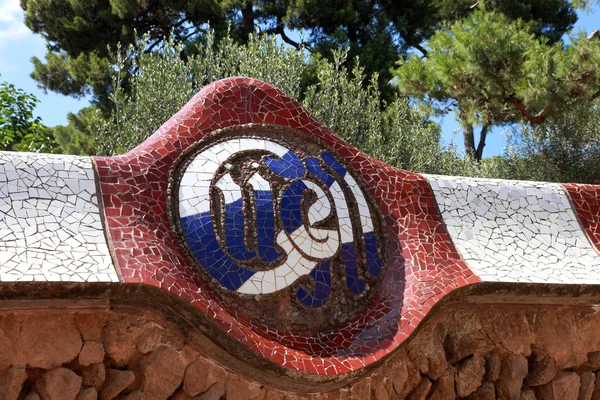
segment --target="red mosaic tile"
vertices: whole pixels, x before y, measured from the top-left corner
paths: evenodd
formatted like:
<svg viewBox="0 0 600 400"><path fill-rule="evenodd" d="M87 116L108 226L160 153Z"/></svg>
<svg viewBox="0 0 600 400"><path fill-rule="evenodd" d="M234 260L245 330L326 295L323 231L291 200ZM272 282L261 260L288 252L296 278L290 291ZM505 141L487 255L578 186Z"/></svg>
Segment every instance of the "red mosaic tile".
<svg viewBox="0 0 600 400"><path fill-rule="evenodd" d="M135 149L119 157L95 157L108 229L118 265L125 283L158 286L189 302L221 328L223 334L233 338L256 354L286 368L311 374L332 375L356 371L381 359L391 352L409 336L435 303L456 288L479 281L461 259L450 239L435 205L435 200L426 180L420 175L397 169L369 157L343 141L330 130L315 120L296 102L277 89L263 82L245 78L229 78L210 84L199 93L151 137ZM385 220L388 237L387 269L379 292L361 315L334 329L312 332L296 332L275 329L252 322L221 303L186 257L170 228L167 197L169 171L183 151L215 130L249 123L275 123L318 138L335 151L345 164L359 167L353 174L360 175ZM580 190L583 206L598 213L598 204L592 205L584 191ZM590 225L594 235L600 234L597 225Z"/></svg>
<svg viewBox="0 0 600 400"><path fill-rule="evenodd" d="M600 186L596 185L572 184L563 184L563 185L570 197L574 208L581 223L592 244L600 251Z"/></svg>

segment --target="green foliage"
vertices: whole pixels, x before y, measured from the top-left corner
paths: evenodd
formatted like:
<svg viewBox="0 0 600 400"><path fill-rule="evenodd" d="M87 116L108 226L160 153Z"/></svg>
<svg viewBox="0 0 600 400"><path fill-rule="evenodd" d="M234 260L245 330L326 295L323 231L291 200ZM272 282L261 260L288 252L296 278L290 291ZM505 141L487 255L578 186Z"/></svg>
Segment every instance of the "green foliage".
<svg viewBox="0 0 600 400"><path fill-rule="evenodd" d="M403 168L423 172L451 173L455 170L466 171L471 168L451 150L444 150L440 145L439 127L418 113L403 99L397 99L390 103L381 103L375 77L370 84L363 84L366 78L363 68L356 66L350 74L344 67L346 52L335 52L335 64L322 60L306 65L304 52L287 49L277 43L276 38L250 36L247 46L240 46L229 38L216 43L209 34L209 39L198 55L192 56L184 64L178 56L182 46L168 42L152 53L138 53L133 46L118 59L118 66L133 66L139 72L127 81L130 91L128 95L122 88L124 76L115 70L114 84L117 89L110 99L114 104L112 117L93 124L99 154L119 154L129 150L147 138L189 100L204 85L227 76L248 76L270 82L294 97L300 96L302 71L309 67L315 71L316 83L307 87L304 104L317 118L347 140L376 158Z"/></svg>
<svg viewBox="0 0 600 400"><path fill-rule="evenodd" d="M79 154L121 154L143 141L175 113L206 84L235 74L269 81L303 102L309 111L341 137L376 158L401 168L420 172L471 176L590 182L598 181L600 165L597 98L600 94L600 41L588 41L583 35L571 37L567 46L558 39L576 22L574 7L586 7L587 0L479 0L479 9L473 9L471 0L435 1L306 0L290 2L259 0L202 0L177 2L133 3L122 0L67 1L23 0L29 26L48 40L49 51L45 62L34 60L34 76L42 87L73 95L96 94L96 105L69 116L69 125L43 130L41 123L37 134L9 145L14 149L32 148ZM461 157L451 143L447 148L440 144L440 127L424 118L431 113L444 113L455 109L465 130L465 146L472 157ZM480 161L489 127L517 122L529 122L513 132L511 149L503 156ZM402 91L420 100L427 113L418 112L406 99L396 96L387 84L392 63L409 48L418 49L423 58L414 53L395 71ZM311 55L286 35L288 29L307 29L304 41ZM473 129L477 124L482 126L480 144L475 146ZM212 15L216 33L203 29ZM223 29L225 17L232 24L229 33ZM137 40L134 29L149 33ZM40 148L37 138L47 140ZM52 135L57 145L52 148Z"/></svg>
<svg viewBox="0 0 600 400"><path fill-rule="evenodd" d="M21 5L25 12L25 23L33 32L41 34L47 42L48 50L44 61L34 58L34 71L31 76L37 80L42 88L76 96L93 93L98 100L103 100L110 90L109 83L108 47L114 48L119 43L135 43L136 32L147 32L153 40L147 44L153 46L172 36L178 41L189 40L202 35L202 26L209 21L216 27L221 26L224 20L218 0L164 0L142 1L112 0L22 0Z"/></svg>
<svg viewBox="0 0 600 400"><path fill-rule="evenodd" d="M475 10L474 5L489 12L503 13L510 20L518 20L531 21L534 25L534 31L539 36L544 36L553 42L559 40L564 33L571 29L577 18L575 8L585 8L590 2L586 0L577 1L559 0L455 0L451 1L443 0L382 0L380 2L393 24L395 29L404 41L405 48L416 47L423 51L423 42L429 39L434 32L448 23L456 22L469 16Z"/></svg>
<svg viewBox="0 0 600 400"><path fill-rule="evenodd" d="M136 32L149 34L145 47L137 50L151 51L170 38L190 48L205 41L207 22L218 32L217 37L225 37L226 20L232 24L231 38L238 43L246 44L253 33L277 35L282 41L299 49L303 44L311 53L333 61L333 49L349 48L346 67L351 69L354 58L359 57L368 77L377 74L380 86L388 100L392 98L392 88L387 84L392 77L390 69L399 57L412 47L424 51L423 44L444 22L460 20L472 11L473 0L383 0L379 1L365 0L164 0L142 1L114 0L21 0L21 4L26 13L25 23L33 31L42 35L49 45L45 60L33 59L35 69L32 75L42 88L76 96L93 93L96 102L104 106L108 95L112 91L107 47L114 49L119 42L126 46L136 43ZM578 0L576 4L566 0L479 0L485 9L504 13L511 20L518 18L532 22L534 32L555 42L576 20L574 6L586 5L587 0ZM304 30L306 34L302 44L289 37L290 30Z"/></svg>
<svg viewBox="0 0 600 400"><path fill-rule="evenodd" d="M286 49L273 38L259 38L251 36L247 45L239 45L230 38L226 38L216 45L212 33L208 33L206 44L198 49L197 54L192 55L184 62L179 56L183 46L172 41L166 42L151 53L137 51L149 40L146 34L140 46L130 46L124 51L118 53L116 64L121 67L115 70L113 78L114 92L110 97L114 107L114 111L111 119L95 127L97 134L97 147L99 154L119 154L132 148L143 141L175 113L205 85L222 78L239 75L248 76L274 83L293 97L299 97L302 71L304 67L304 52ZM129 67L137 71L135 75L129 77L125 72Z"/></svg>
<svg viewBox="0 0 600 400"><path fill-rule="evenodd" d="M81 109L77 114L69 113L67 117L68 121L68 125L64 126L61 125L51 128L56 145L53 151L55 153L78 155L92 155L96 154L96 147L94 137L92 130L92 126L101 120L100 111L95 107L92 106Z"/></svg>
<svg viewBox="0 0 600 400"><path fill-rule="evenodd" d="M596 105L583 104L570 108L561 120L550 120L537 126L523 125L513 131L508 152L501 160L497 173L498 177L514 179L522 179L542 181L588 183L600 184L600 108Z"/></svg>
<svg viewBox="0 0 600 400"><path fill-rule="evenodd" d="M380 99L376 76L369 81L363 68L357 65L350 72L345 68L347 51L335 51L333 64L323 59L306 64L304 52L284 48L273 38L250 36L247 46L240 45L228 38L216 43L209 33L207 44L185 62L180 59L181 46L168 42L152 53L138 52L135 46L121 52L117 62L121 67L132 66L139 72L126 80L117 68L114 72L114 84L117 89L111 97L114 111L110 118L104 119L100 113L91 114L87 121L96 139L98 154L121 154L133 148L152 134L206 84L228 76L248 76L269 81L295 98L301 94L303 70L314 70L315 81L304 89L303 105L318 119L343 138L372 156L394 166L417 172L496 178L508 178L573 181L590 181L600 168L599 114L596 108L581 109L565 119L548 121L534 128L524 128L514 137L513 146L507 155L477 162L471 158L460 156L452 144L446 148L441 145L439 127L427 119L405 100L400 97L388 103ZM570 143L560 151L556 144L562 141ZM123 83L129 85L128 93L122 89Z"/></svg>
<svg viewBox="0 0 600 400"><path fill-rule="evenodd" d="M440 144L440 134L438 126L426 120L412 109L404 99L397 99L389 104L380 102L379 90L375 76L368 85L363 84L367 76L357 62L351 74L343 66L347 53L342 51L335 51L333 64L321 59L317 66L317 84L308 87L303 104L313 115L341 137L372 156L389 164L416 171L427 172L439 171L442 151Z"/></svg>
<svg viewBox="0 0 600 400"><path fill-rule="evenodd" d="M3 81L0 85L0 149L4 150L23 151L50 151L53 146L53 139L50 132L41 122L40 117L34 117L33 112L39 100L35 96L15 87L15 86Z"/></svg>
<svg viewBox="0 0 600 400"><path fill-rule="evenodd" d="M32 58L34 69L30 76L38 82L38 86L44 89L48 89L66 95L70 95L77 98L81 98L87 95L96 94L96 103L100 104L106 96L110 81L109 73L110 65L107 58L99 56L97 52L95 51L88 53L81 53L77 56L70 57L66 52L48 52L45 56L45 63L40 60L36 57Z"/></svg>
<svg viewBox="0 0 600 400"><path fill-rule="evenodd" d="M482 124L486 130L493 125L501 125L522 120L531 123L540 123L549 118L560 118L571 105L591 101L597 97L600 89L600 41L589 40L582 34L572 38L567 46L560 42L550 44L547 38L535 36L535 24L518 20L512 21L502 14L490 12L475 11L469 17L435 33L428 42L429 52L426 60L413 53L397 70L398 82L402 91L422 101L432 111L442 114L454 108L461 121L465 132L465 149L477 159L481 159L485 136L479 146L475 148L472 130L473 125Z"/></svg>
<svg viewBox="0 0 600 400"><path fill-rule="evenodd" d="M588 1L543 0L532 0L528 1L514 0L486 0L480 2L482 11L493 12L504 14L510 21L520 20L531 23L533 31L537 37L547 39L551 44L560 41L563 34L571 30L577 19L575 8L583 9L590 5Z"/></svg>

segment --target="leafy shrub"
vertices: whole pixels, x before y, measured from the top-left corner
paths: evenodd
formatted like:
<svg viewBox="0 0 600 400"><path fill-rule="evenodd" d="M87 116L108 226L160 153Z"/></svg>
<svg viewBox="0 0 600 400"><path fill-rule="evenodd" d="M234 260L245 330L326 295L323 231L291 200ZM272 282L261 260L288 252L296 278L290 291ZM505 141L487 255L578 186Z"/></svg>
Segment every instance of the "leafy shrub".
<svg viewBox="0 0 600 400"><path fill-rule="evenodd" d="M410 170L424 172L451 173L455 163L463 164L455 152L441 148L439 127L409 105L407 100L399 98L390 103L382 102L376 76L365 86L365 73L358 63L351 73L345 69L346 52L336 52L333 64L321 59L307 62L305 52L286 48L274 38L253 36L247 45L240 45L227 38L217 44L209 34L208 41L195 53L182 58L183 47L170 41L153 53L141 53L135 48L144 48L145 36L138 46L118 50L116 64L121 67L114 71L113 82L115 90L110 98L114 105L112 116L105 120L100 119L94 126L98 154L117 155L131 149L148 137L177 111L207 83L229 76L246 76L270 82L292 97L301 99L305 107L318 119L343 138L374 157L393 165ZM314 74L316 82L303 88L302 75L309 67ZM126 77L123 73L127 67L137 71L133 76Z"/></svg>

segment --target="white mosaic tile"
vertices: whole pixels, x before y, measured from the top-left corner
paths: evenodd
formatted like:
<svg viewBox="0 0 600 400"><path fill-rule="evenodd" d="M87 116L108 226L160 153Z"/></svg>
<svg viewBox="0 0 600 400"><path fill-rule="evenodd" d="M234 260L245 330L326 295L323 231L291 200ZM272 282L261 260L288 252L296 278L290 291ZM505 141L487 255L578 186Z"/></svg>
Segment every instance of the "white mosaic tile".
<svg viewBox="0 0 600 400"><path fill-rule="evenodd" d="M288 239L283 231L280 231L277 239L279 244L287 254L287 259L283 264L271 270L265 271L258 271L238 289L238 292L248 294L271 293L286 287L292 284L299 278L310 273L317 263L304 257Z"/></svg>
<svg viewBox="0 0 600 400"><path fill-rule="evenodd" d="M0 281L59 281L82 282L118 282L119 278L112 263L101 222L91 161L89 157L6 152L0 152Z"/></svg>
<svg viewBox="0 0 600 400"><path fill-rule="evenodd" d="M568 197L561 187L556 184L520 181L509 181L425 175L431 185L443 219L454 244L469 267L484 281L585 284L600 284L600 255L591 244L576 217Z"/></svg>

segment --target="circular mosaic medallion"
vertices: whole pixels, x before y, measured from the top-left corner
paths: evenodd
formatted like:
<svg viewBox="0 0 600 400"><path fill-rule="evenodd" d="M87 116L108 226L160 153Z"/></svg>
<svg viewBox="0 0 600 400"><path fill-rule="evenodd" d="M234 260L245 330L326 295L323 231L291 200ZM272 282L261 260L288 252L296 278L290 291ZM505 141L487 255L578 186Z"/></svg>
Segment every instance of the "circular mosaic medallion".
<svg viewBox="0 0 600 400"><path fill-rule="evenodd" d="M322 330L338 326L359 315L376 293L385 268L385 243L381 218L359 182L331 151L288 128L266 125L247 125L218 131L186 153L174 173L170 193L172 204L172 221L176 232L190 258L215 293L230 307L248 319L273 328L289 330Z"/></svg>

